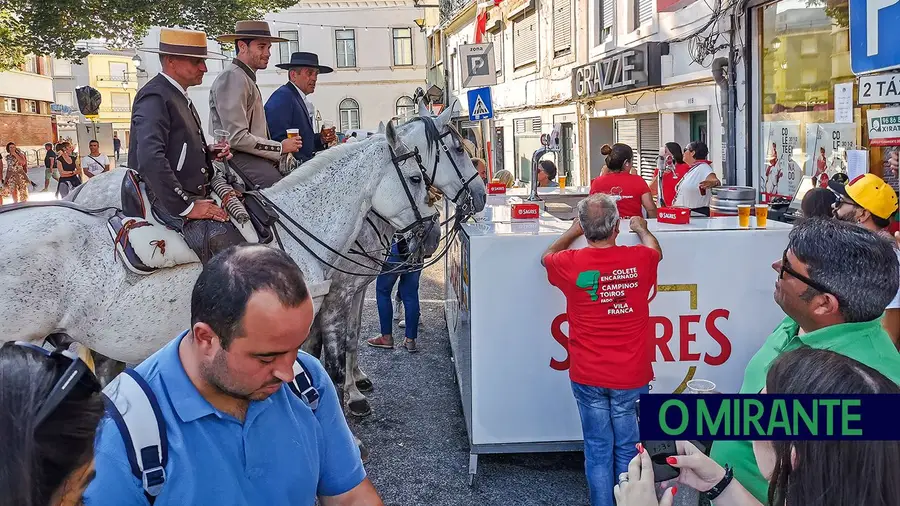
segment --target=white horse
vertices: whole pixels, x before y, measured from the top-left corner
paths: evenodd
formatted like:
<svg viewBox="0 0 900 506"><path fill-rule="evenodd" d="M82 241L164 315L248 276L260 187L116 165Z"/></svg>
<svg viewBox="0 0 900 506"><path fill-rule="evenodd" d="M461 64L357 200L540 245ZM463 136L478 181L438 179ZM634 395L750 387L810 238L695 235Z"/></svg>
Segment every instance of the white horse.
<svg viewBox="0 0 900 506"><path fill-rule="evenodd" d="M92 350L119 361L136 364L152 354L189 325L190 292L202 266L196 263L165 269L147 276L133 275L115 260L104 217L91 216L61 207L17 209L0 214L0 240L5 244L0 254L0 275L6 293L17 293L0 304L0 315L5 323L1 339L39 341L54 333L65 333ZM384 141L351 144L330 149L304 165L265 192L265 196L336 252L346 252L357 236L366 213L373 210L401 230L417 221L413 206L421 217L433 216L436 211L426 204L426 179L420 166L413 153L437 153L436 137L425 121L399 130L389 125ZM339 255L307 240L307 244L325 263L320 262L295 241L285 237L285 249L299 265L312 292L325 283L331 268L339 259ZM459 153L449 149L428 170L433 184L449 195L465 194L466 181L458 174L460 157L465 159L460 146ZM114 195L121 178L110 175L87 183L76 199L94 208L90 193L97 187L96 194L106 198ZM481 207L485 199L483 186L471 185L475 202ZM450 118L443 115L430 124L431 129L444 130Z"/></svg>

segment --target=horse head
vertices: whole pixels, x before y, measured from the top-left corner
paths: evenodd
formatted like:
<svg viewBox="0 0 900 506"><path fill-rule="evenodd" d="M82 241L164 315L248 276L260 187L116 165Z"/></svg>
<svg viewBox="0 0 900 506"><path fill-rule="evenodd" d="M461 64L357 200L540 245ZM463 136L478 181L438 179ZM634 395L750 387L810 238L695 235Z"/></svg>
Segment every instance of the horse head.
<svg viewBox="0 0 900 506"><path fill-rule="evenodd" d="M471 214L482 210L486 202L486 189L463 144L463 137L450 125L453 107L445 109L443 113L436 117L432 116L420 100L418 115L396 129L391 124L387 124L387 132L394 130L408 149L418 153L419 165L429 184L437 188L464 214Z"/></svg>

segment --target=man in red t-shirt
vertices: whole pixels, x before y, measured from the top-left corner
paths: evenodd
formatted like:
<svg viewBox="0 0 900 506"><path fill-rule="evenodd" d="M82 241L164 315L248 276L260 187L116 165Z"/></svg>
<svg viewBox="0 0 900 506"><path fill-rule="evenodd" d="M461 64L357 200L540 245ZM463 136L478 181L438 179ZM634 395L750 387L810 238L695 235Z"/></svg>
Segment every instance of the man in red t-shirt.
<svg viewBox="0 0 900 506"><path fill-rule="evenodd" d="M550 283L560 289L566 297L569 328L570 379L582 422L586 471L593 506L613 506L614 477L626 472L630 461L635 455L639 434L634 403L642 393L649 393L649 384L652 379L653 338L649 315L649 296L657 280L657 268L663 254L655 237L648 231L646 221L640 217L631 217L631 230L639 236L642 246L616 246L620 220L615 200L605 194L595 194L578 203L578 219L541 257ZM568 249L582 233L588 241L588 247L575 250Z"/></svg>

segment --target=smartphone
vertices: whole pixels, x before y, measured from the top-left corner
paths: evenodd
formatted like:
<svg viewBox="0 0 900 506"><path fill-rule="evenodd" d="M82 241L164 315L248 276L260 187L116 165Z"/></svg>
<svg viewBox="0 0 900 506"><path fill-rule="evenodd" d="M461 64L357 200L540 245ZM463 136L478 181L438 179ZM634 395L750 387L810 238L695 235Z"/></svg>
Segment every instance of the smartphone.
<svg viewBox="0 0 900 506"><path fill-rule="evenodd" d="M653 465L654 479L657 483L677 478L680 474L680 470L670 465L666 462L667 457L678 455L677 448L674 440L662 441L646 441L642 440L641 443L650 456ZM636 411L638 424L640 419L640 400L636 400Z"/></svg>

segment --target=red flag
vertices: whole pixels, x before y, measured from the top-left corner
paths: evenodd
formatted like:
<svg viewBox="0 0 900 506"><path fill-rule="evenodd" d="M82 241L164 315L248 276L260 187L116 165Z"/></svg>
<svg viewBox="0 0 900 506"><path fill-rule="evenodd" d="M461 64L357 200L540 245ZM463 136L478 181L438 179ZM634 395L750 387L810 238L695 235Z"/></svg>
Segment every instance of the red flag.
<svg viewBox="0 0 900 506"><path fill-rule="evenodd" d="M476 18L474 43L479 44L483 43L483 39L486 32L486 29L488 17L488 13L486 9L480 8Z"/></svg>

